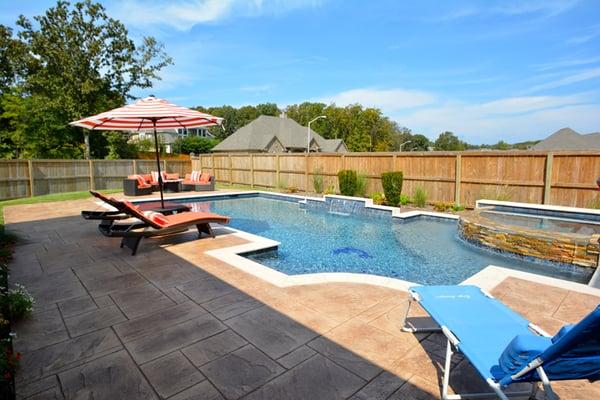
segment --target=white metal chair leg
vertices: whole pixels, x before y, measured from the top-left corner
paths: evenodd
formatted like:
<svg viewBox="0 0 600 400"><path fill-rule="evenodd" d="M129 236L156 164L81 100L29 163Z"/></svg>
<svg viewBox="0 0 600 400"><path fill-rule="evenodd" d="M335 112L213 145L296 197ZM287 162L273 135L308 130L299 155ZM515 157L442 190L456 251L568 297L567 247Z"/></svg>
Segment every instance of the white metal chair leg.
<svg viewBox="0 0 600 400"><path fill-rule="evenodd" d="M539 366L536 370L542 382L542 384L544 388L544 392L546 399L551 400L556 400L557 398L551 386L551 384L543 368Z"/></svg>
<svg viewBox="0 0 600 400"><path fill-rule="evenodd" d="M449 381L450 375L451 359L453 354L452 347L450 340L447 340L447 345L445 362L442 389L442 398L445 400L449 399L448 392Z"/></svg>

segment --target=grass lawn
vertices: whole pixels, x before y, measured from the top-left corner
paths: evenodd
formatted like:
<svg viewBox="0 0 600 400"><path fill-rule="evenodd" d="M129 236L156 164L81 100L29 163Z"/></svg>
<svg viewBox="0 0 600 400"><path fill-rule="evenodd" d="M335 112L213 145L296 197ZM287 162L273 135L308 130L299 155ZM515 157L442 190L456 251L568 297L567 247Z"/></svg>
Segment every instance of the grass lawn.
<svg viewBox="0 0 600 400"><path fill-rule="evenodd" d="M61 193L38 196L22 198L10 200L0 201L0 232L4 231L4 224L3 207L13 205L31 204L49 202L84 199L91 196L89 191L83 191L81 192L73 192ZM105 194L122 192L122 189L115 189L111 190L101 190L100 192Z"/></svg>

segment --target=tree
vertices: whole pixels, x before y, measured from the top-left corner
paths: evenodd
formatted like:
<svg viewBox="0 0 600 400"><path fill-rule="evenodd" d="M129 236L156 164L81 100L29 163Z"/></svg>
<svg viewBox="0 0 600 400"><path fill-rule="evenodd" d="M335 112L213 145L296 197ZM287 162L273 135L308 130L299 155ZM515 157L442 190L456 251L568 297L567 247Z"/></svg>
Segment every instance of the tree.
<svg viewBox="0 0 600 400"><path fill-rule="evenodd" d="M458 151L466 149L466 144L460 140L454 133L446 131L446 132L441 133L434 143L435 150L452 151Z"/></svg>
<svg viewBox="0 0 600 400"><path fill-rule="evenodd" d="M108 159L132 159L137 158L138 153L138 149L136 145L128 142L127 135L122 132L110 132L105 134L107 142L108 153L106 157Z"/></svg>
<svg viewBox="0 0 600 400"><path fill-rule="evenodd" d="M196 154L209 153L212 149L218 142L218 140L203 137L195 136L188 136L186 137L177 139L174 144L174 148L175 152L182 154L188 154L192 153Z"/></svg>
<svg viewBox="0 0 600 400"><path fill-rule="evenodd" d="M408 151L428 151L431 144L430 140L425 136L421 134L416 134L411 137L411 142L406 145L405 150Z"/></svg>
<svg viewBox="0 0 600 400"><path fill-rule="evenodd" d="M20 109L14 109L7 115L3 109L1 117L5 124L14 124L11 120L23 121L27 128L19 132L20 141L27 144L21 155L32 157L61 157L78 158L84 155L83 135L81 129L70 127L68 122L119 106L132 97L130 93L133 88L149 88L155 80L159 79L158 72L173 61L164 53L163 46L151 37L144 37L139 47L129 37L125 26L107 15L103 5L86 0L72 5L65 1L60 1L42 15L34 17L36 25L22 15L17 22L19 29L15 43L0 46L0 60L9 49L20 49L20 60L24 60L26 68L18 67L21 63L8 69L2 68L0 82L10 81L12 95L23 98ZM5 44L9 32L5 26L0 31L0 42ZM4 129L0 134L3 140L9 134L13 135L17 132ZM95 141L107 141L100 135L93 135ZM11 73L16 74L17 78L10 78Z"/></svg>

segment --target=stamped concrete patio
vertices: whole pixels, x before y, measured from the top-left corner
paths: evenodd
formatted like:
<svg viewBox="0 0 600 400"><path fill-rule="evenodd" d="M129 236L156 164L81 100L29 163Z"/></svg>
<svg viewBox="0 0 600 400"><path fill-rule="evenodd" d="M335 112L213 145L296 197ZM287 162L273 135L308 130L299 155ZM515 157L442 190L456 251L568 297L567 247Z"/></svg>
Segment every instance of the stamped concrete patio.
<svg viewBox="0 0 600 400"><path fill-rule="evenodd" d="M445 344L441 334L415 335L400 332L408 295L404 292L366 284L330 283L279 288L205 254L208 250L240 244L244 240L220 228L216 239L197 240L194 232L143 242L136 257L119 248L119 240L100 236L94 223L80 219L79 210L97 207L91 200L5 207L6 226L25 240L18 246L11 267L11 283L24 283L38 301L33 316L16 326L16 350L23 353L22 365L17 377L18 398L39 399L285 399L438 399ZM564 323L576 321L600 302L598 297L510 277L496 286L492 294L553 334ZM451 380L454 391L486 389L466 359L456 359ZM600 399L600 384L576 381L555 384L561 399Z"/></svg>

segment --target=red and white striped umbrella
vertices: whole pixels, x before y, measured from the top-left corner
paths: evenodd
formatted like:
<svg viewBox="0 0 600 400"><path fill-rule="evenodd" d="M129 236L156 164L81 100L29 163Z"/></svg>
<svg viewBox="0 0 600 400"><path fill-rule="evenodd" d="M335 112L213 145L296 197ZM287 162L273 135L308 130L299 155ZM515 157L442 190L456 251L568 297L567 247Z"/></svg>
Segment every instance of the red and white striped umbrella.
<svg viewBox="0 0 600 400"><path fill-rule="evenodd" d="M221 124L224 119L215 116L172 104L166 100L153 97L147 97L134 103L76 121L70 123L70 125L96 130L125 130L130 131L156 129L160 130L169 129L207 127Z"/></svg>
<svg viewBox="0 0 600 400"><path fill-rule="evenodd" d="M154 131L156 157L161 204L164 210L163 181L160 166L160 156L158 144L157 130L205 127L222 124L223 118L217 117L173 104L165 100L157 98L151 96L128 105L69 123L71 125L94 130L112 130L131 131L150 130Z"/></svg>

